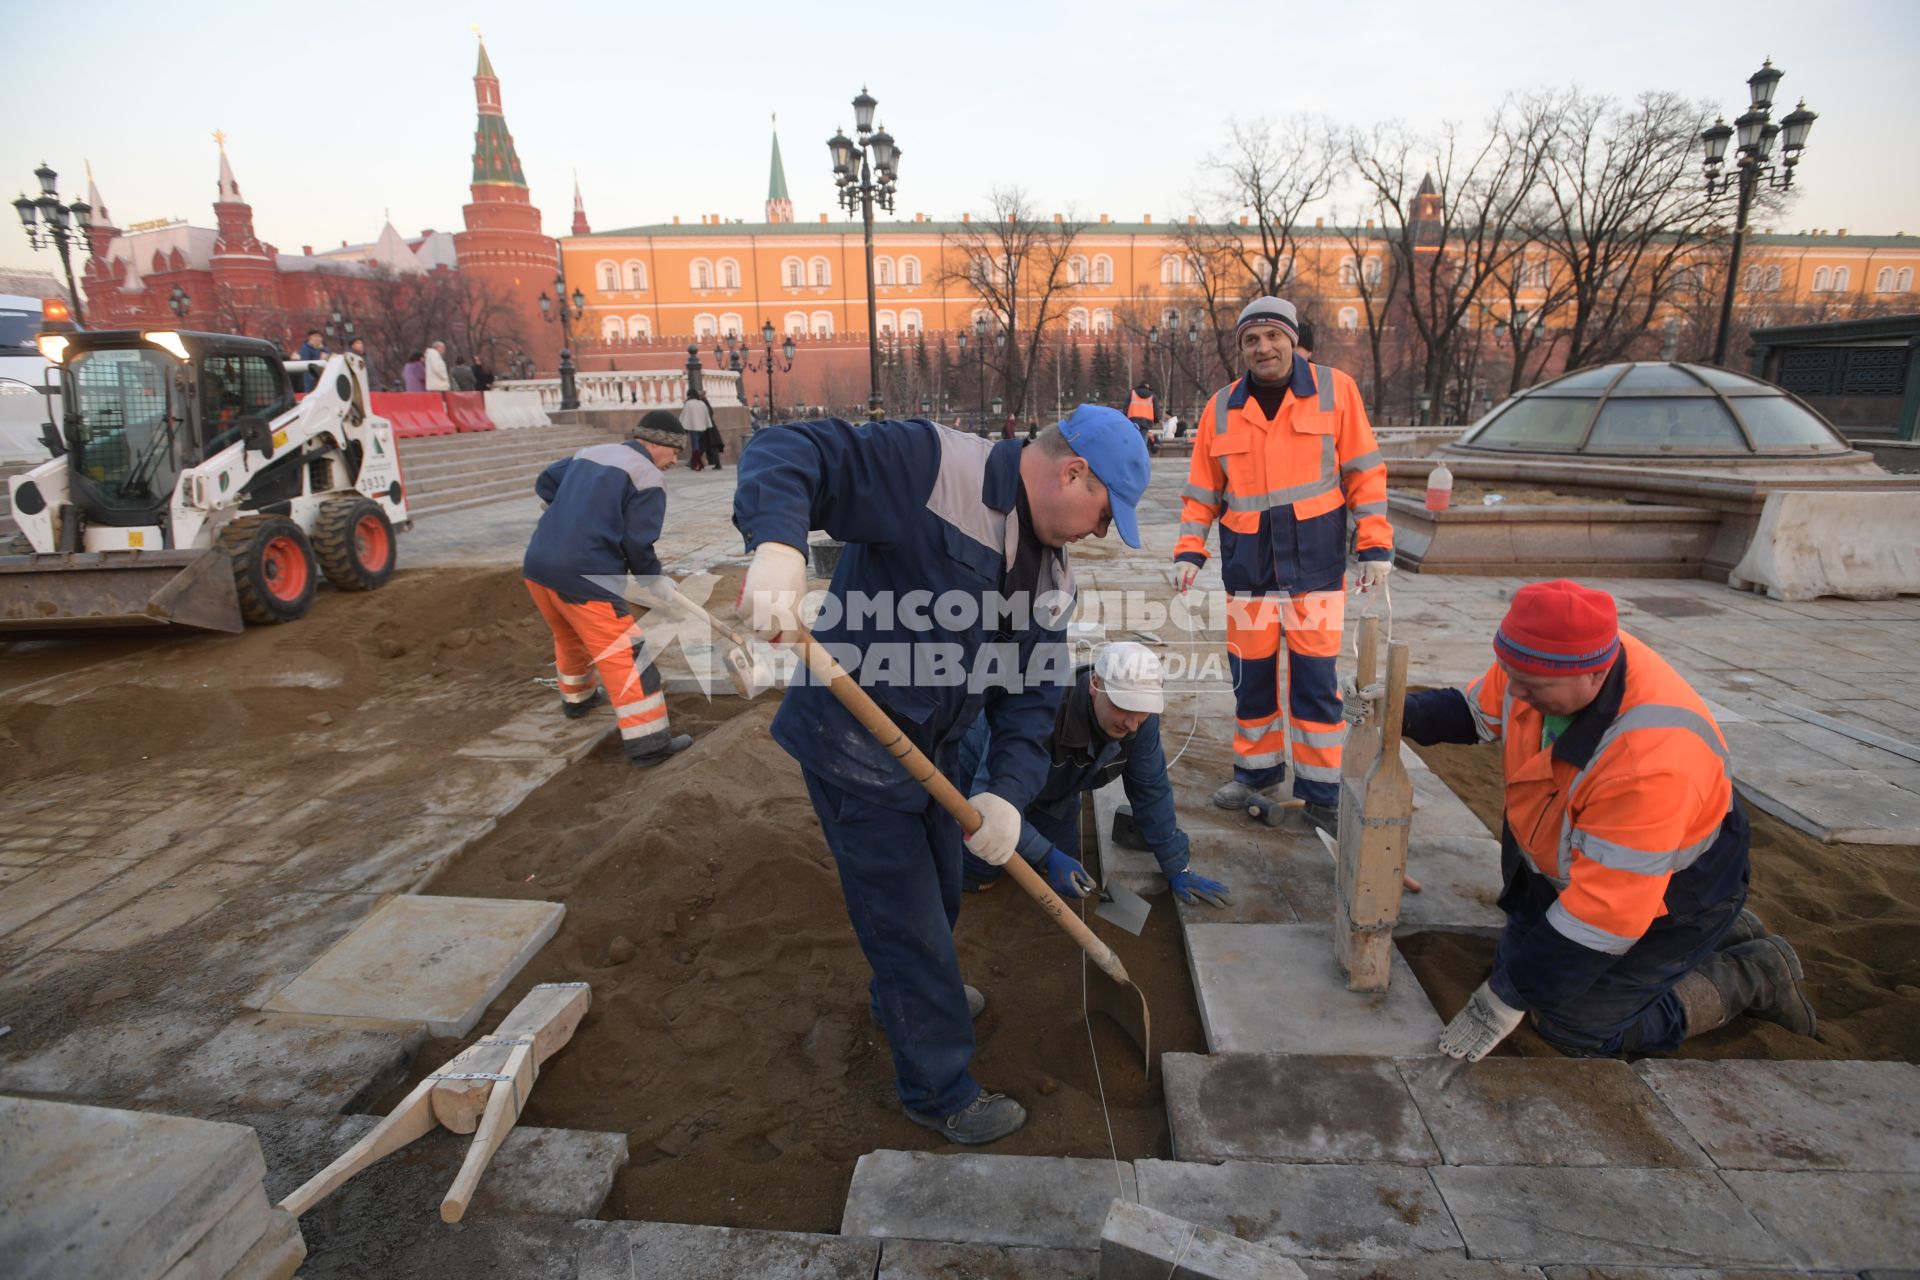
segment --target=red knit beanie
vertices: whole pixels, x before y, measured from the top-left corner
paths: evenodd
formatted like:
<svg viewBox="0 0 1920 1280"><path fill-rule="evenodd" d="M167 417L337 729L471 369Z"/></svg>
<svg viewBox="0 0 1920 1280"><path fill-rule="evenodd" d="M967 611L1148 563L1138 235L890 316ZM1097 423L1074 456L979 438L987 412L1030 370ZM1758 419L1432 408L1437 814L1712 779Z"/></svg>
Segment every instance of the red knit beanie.
<svg viewBox="0 0 1920 1280"><path fill-rule="evenodd" d="M1492 641L1497 657L1516 670L1540 676L1567 676L1603 670L1610 666L1619 650L1617 611L1612 596L1565 579L1529 584L1515 592L1509 610Z"/></svg>

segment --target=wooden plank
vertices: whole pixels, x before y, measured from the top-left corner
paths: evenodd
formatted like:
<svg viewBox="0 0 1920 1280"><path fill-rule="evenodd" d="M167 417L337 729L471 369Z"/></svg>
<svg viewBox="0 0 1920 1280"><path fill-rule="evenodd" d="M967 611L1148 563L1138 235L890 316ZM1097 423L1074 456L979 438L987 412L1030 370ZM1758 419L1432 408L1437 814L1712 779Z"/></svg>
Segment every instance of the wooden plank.
<svg viewBox="0 0 1920 1280"><path fill-rule="evenodd" d="M1350 729L1343 756L1336 870L1338 905L1335 921L1335 955L1352 991L1386 990L1391 973L1393 927L1399 918L1414 790L1400 753L1402 721L1409 662L1409 644L1400 640L1389 645L1384 693ZM1365 619L1362 626L1356 687L1363 690L1374 683L1378 657L1377 619Z"/></svg>
<svg viewBox="0 0 1920 1280"><path fill-rule="evenodd" d="M591 1003L591 991L586 983L547 983L534 986L491 1033L447 1062L436 1075L501 1075L520 1040L531 1038L531 1057L535 1071L570 1040ZM433 1112L438 1122L455 1133L474 1133L496 1082L490 1079L441 1079L435 1081L432 1097Z"/></svg>

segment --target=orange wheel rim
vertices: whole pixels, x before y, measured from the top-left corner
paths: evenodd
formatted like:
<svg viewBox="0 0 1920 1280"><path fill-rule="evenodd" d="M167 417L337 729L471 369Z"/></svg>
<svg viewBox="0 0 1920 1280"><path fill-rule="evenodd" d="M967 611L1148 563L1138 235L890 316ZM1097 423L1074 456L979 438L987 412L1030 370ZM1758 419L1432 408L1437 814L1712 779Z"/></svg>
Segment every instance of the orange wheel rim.
<svg viewBox="0 0 1920 1280"><path fill-rule="evenodd" d="M391 538L386 523L376 515L369 513L359 518L354 527L353 534L355 554L360 565L369 572L379 573L388 565L391 552Z"/></svg>
<svg viewBox="0 0 1920 1280"><path fill-rule="evenodd" d="M299 544L290 536L282 535L273 538L266 544L262 556L262 575L268 593L278 601L289 602L299 600L306 590L309 582L307 559Z"/></svg>

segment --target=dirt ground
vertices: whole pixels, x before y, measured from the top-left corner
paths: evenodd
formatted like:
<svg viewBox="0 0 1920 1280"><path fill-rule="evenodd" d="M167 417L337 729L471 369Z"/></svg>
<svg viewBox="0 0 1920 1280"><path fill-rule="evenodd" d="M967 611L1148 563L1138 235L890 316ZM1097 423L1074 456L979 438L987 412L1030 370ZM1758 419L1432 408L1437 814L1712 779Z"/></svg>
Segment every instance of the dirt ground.
<svg viewBox="0 0 1920 1280"><path fill-rule="evenodd" d="M1920 1062L1920 893L1916 892L1913 868L1920 851L1908 846L1825 845L1748 805L1752 834L1751 907L1800 954L1821 1024L1817 1041L1795 1036L1771 1024L1741 1017L1719 1031L1687 1042L1671 1056L1686 1058L1889 1059ZM1402 949L1427 993L1444 1017L1452 1017L1491 969L1492 939L1430 933L1403 940ZM1502 787L1499 753L1490 747L1446 745L1415 749L1492 831L1500 831ZM1545 1057L1556 1052L1524 1026L1496 1052Z"/></svg>

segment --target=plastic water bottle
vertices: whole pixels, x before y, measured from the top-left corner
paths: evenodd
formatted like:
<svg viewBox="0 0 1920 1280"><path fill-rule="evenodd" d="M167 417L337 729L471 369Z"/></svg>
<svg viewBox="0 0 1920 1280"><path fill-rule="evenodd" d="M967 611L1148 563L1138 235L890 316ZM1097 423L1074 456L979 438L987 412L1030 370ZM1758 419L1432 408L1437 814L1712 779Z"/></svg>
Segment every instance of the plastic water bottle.
<svg viewBox="0 0 1920 1280"><path fill-rule="evenodd" d="M1442 462L1434 467L1429 476L1425 499L1425 506L1429 511L1442 512L1449 509L1451 501L1454 477L1449 468Z"/></svg>

